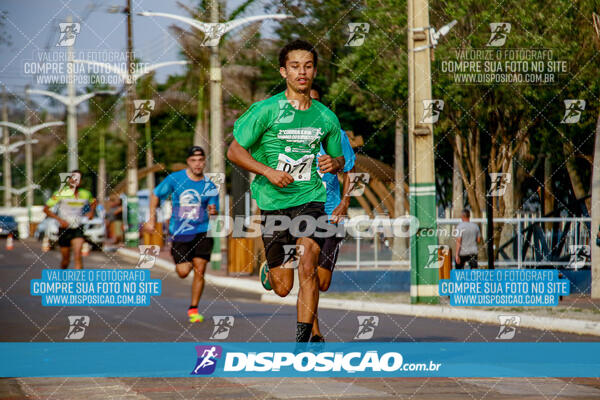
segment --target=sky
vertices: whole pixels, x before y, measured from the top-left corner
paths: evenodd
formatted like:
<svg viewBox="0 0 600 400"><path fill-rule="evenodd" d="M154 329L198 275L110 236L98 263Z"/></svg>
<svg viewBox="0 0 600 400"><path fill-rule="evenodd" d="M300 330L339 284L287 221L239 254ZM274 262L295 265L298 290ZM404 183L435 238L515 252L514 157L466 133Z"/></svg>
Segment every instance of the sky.
<svg viewBox="0 0 600 400"><path fill-rule="evenodd" d="M96 58L100 54L124 54L126 43L126 19L123 13L108 13L110 6L125 6L125 0L1 0L0 10L7 13L5 30L10 36L11 42L10 46L0 46L0 83L16 94L22 94L26 84L38 89L46 89L44 82L30 73L32 61L39 60L42 54L54 54L66 51L66 47L56 47L60 37L59 23L65 22L68 16L73 16L73 22L80 22L80 31L77 36L74 48L77 55L84 55L91 51ZM179 7L176 0L132 0L133 12L133 43L136 56L149 64L182 59L178 42L173 38L168 28L174 23L188 30L188 25L170 19L157 17L143 17L135 14L141 11L151 11L177 14L187 16L186 10ZM184 66L171 66L157 70L156 76L157 82L164 82L168 75L183 71ZM264 14L264 1L259 0L245 11L244 16ZM240 4L243 0L228 0L227 5L228 14ZM271 32L276 23L267 21L263 23L263 35ZM191 6L196 5L196 0L180 0L184 5ZM63 75L65 70L55 72ZM78 90L82 89L84 85L79 84ZM53 65L62 63L55 61Z"/></svg>

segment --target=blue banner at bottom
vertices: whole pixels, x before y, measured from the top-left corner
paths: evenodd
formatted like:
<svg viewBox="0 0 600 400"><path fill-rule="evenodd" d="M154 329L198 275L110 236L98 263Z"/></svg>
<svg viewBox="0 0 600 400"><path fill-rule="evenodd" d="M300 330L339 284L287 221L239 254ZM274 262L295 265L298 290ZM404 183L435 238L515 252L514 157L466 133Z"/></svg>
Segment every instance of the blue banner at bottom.
<svg viewBox="0 0 600 400"><path fill-rule="evenodd" d="M600 342L574 343L358 343L238 343L216 342L212 343L0 343L0 377L82 377L86 376L103 377L322 377L593 377L600 378Z"/></svg>

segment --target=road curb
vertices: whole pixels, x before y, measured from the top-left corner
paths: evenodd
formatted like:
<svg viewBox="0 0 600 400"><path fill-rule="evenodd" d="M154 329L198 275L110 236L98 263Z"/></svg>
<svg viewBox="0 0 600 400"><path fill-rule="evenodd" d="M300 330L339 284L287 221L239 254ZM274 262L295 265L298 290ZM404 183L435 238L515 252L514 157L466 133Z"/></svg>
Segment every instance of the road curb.
<svg viewBox="0 0 600 400"><path fill-rule="evenodd" d="M471 321L499 325L498 315L517 315L521 316L520 327L556 331L586 335L600 336L600 321L593 321L559 318L542 317L507 310L492 311L441 306L397 304L357 301L325 298L321 297L318 302L320 308L403 315L419 317ZM285 305L296 305L297 297L293 296L282 298L272 293L268 293L261 296L261 302Z"/></svg>
<svg viewBox="0 0 600 400"><path fill-rule="evenodd" d="M600 321L592 321L572 319L543 317L506 310L492 311L462 308L441 305L441 306L397 304L334 299L320 297L319 307L331 309L381 313L429 318L471 321L492 324L499 324L498 315L517 315L521 316L520 327L544 330L548 330L587 335L600 336ZM297 296L293 292L283 299L272 292L266 293L260 282L248 279L217 276L206 274L205 279L207 283L218 287L229 288L261 295L261 301L266 303L296 306ZM156 259L155 266L169 272L174 272L175 264L170 261L160 258ZM129 249L119 248L116 253L126 258L137 261L140 253Z"/></svg>
<svg viewBox="0 0 600 400"><path fill-rule="evenodd" d="M248 279L216 276L206 273L205 276L205 281L209 284L219 287L226 288L258 294L264 294L265 290L262 286L260 282ZM175 264L171 261L160 258L156 258L154 266L166 271L169 272L175 273ZM130 260L137 261L140 257L139 253L133 250L125 248L120 248L115 252L119 255ZM191 274L185 279L191 279Z"/></svg>

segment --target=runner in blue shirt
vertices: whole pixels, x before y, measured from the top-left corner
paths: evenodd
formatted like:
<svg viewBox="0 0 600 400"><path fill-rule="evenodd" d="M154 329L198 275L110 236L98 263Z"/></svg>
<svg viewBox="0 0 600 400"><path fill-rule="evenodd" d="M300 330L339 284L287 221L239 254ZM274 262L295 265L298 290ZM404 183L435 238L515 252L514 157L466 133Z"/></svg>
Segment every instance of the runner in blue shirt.
<svg viewBox="0 0 600 400"><path fill-rule="evenodd" d="M341 141L342 150L345 162L343 170L343 190L344 196L340 197L340 186L337 174L325 173L322 177L326 190L325 212L330 218L330 222L336 224L341 223L343 217L347 215L347 211L349 206L350 198L347 194L350 189L350 181L348 173L353 172L356 158L346 132L342 130ZM339 248L344 237L336 236L326 238L320 253L319 258L317 271L320 291L327 291L331 283L332 273L338 258ZM318 323L318 316L316 314L313 325L311 342L324 342L324 339L320 331ZM320 101L320 89L313 85L310 95L313 99ZM319 155L326 154L322 146Z"/></svg>
<svg viewBox="0 0 600 400"><path fill-rule="evenodd" d="M156 209L160 201L171 197L172 203L172 214L170 220L169 229L172 239L171 254L176 265L176 270L180 278L186 278L193 268L194 272L194 279L192 285L191 304L188 310L188 315L190 322L202 322L204 318L198 311L198 304L204 288L204 274L211 255L214 239L207 236L209 216L217 214L219 188L204 176L204 170L206 162L204 149L198 146L193 146L188 150L187 168L169 175L155 188L150 200L150 215L149 220L145 225L145 231L154 232L156 221Z"/></svg>

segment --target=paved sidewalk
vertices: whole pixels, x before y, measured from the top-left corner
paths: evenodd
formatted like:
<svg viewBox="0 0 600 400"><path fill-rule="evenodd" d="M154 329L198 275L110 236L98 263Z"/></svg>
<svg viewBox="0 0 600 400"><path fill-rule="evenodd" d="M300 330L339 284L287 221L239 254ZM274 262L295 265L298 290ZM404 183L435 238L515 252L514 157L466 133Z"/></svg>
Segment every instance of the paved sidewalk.
<svg viewBox="0 0 600 400"><path fill-rule="evenodd" d="M492 307L451 307L444 298L440 305L411 305L408 293L322 293L319 302L319 307L323 308L426 317L480 322L498 325L500 315L520 315L520 327L564 332L588 335L600 336L600 300L582 296L566 296L558 307ZM296 305L298 284L287 297L281 298L272 292L266 292L262 286L257 275L228 276L226 267L222 266L218 271L208 267L205 278L207 283L219 287L236 289L261 295L261 301L274 304ZM155 267L174 272L174 265L168 250L163 249L156 261ZM116 253L131 261L139 259L138 249L120 248Z"/></svg>

